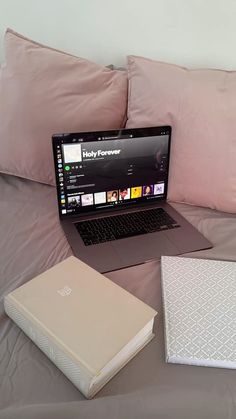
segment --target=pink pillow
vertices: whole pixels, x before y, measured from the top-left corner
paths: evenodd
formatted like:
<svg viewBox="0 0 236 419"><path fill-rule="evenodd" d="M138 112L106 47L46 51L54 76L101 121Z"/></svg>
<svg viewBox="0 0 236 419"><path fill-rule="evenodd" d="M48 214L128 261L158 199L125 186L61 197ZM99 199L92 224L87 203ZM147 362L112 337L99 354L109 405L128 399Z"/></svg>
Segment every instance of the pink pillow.
<svg viewBox="0 0 236 419"><path fill-rule="evenodd" d="M171 154L168 199L174 201L183 202L229 212L236 213L236 72L217 70L190 70L178 66L129 55L128 61L129 95L127 128L136 127L162 125L170 124L173 128Z"/></svg>
<svg viewBox="0 0 236 419"><path fill-rule="evenodd" d="M18 34L8 29L5 36L5 46L6 64L2 67L0 75L0 172L14 175L49 184L55 184L52 152L51 137L53 133L114 129L122 127L125 122L127 99L127 74L123 71L115 71L80 58L49 48L25 38Z"/></svg>

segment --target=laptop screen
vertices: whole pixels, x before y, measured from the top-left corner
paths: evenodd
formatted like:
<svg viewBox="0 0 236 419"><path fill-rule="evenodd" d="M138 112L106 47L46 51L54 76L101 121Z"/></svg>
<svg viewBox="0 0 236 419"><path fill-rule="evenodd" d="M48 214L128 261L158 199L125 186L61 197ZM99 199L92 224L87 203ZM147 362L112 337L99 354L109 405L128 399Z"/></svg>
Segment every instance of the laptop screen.
<svg viewBox="0 0 236 419"><path fill-rule="evenodd" d="M65 134L58 134L53 136L53 148L58 197L59 213L62 218L72 215L89 213L93 211L132 206L142 203L143 204L166 198L167 190L171 128L170 126L160 127L142 128Z"/></svg>

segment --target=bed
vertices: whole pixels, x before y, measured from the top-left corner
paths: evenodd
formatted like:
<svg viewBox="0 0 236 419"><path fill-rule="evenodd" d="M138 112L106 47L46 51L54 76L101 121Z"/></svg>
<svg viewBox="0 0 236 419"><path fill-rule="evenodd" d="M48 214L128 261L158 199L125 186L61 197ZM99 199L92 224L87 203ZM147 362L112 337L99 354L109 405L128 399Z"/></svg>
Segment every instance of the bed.
<svg viewBox="0 0 236 419"><path fill-rule="evenodd" d="M0 248L0 418L34 419L111 418L138 419L161 418L190 419L201 418L228 419L236 416L236 388L235 371L223 369L172 365L165 364L164 354L162 310L159 261L153 262L107 274L110 279L126 289L142 300L158 310L159 314L154 324L155 339L143 350L100 391L93 400L88 401L11 320L4 314L3 297L12 290L71 255L72 253L58 219L55 187L8 175L0 175L0 204L1 235ZM211 249L197 252L188 256L195 257L229 260L236 260L236 228L235 215L184 204L173 204L175 208L205 235L215 246Z"/></svg>

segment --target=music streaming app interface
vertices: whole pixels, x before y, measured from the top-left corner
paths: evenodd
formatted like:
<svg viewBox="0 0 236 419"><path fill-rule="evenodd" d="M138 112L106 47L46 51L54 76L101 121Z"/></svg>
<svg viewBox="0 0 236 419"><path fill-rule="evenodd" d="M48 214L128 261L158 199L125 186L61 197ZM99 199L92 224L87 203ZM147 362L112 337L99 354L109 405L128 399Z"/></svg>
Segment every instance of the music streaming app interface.
<svg viewBox="0 0 236 419"><path fill-rule="evenodd" d="M131 204L155 198L164 196L167 177L168 155L168 135L146 137L110 139L83 142L83 138L77 138L68 143L62 139L56 149L57 157L57 168L60 192L60 210L62 214L77 212L86 212L96 209L127 204Z"/></svg>

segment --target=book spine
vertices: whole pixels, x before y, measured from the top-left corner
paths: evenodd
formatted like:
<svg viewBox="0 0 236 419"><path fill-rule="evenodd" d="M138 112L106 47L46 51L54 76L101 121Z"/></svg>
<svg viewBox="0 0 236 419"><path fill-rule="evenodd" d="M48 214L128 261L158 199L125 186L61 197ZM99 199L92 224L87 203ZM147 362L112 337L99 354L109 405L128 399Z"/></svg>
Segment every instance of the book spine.
<svg viewBox="0 0 236 419"><path fill-rule="evenodd" d="M37 325L19 310L9 296L4 299L4 307L7 314L23 331L41 350L64 374L84 395L85 397L89 397L89 390L92 377L83 366L76 362L64 351L57 344L48 333L46 333L37 323Z"/></svg>

